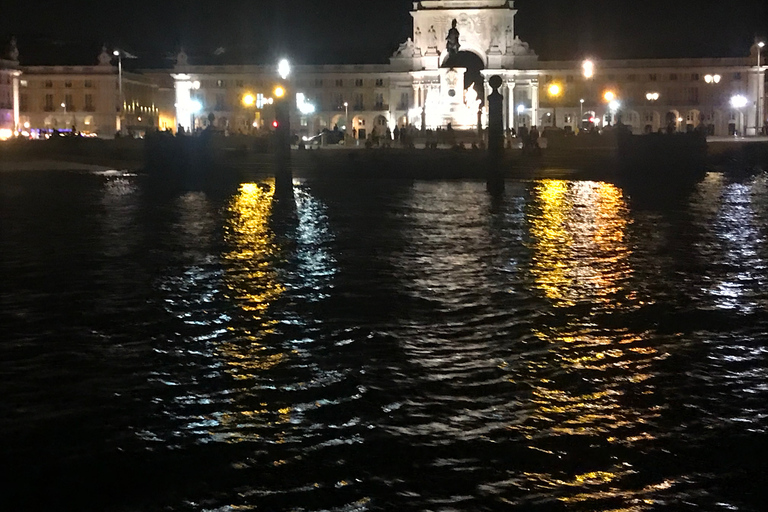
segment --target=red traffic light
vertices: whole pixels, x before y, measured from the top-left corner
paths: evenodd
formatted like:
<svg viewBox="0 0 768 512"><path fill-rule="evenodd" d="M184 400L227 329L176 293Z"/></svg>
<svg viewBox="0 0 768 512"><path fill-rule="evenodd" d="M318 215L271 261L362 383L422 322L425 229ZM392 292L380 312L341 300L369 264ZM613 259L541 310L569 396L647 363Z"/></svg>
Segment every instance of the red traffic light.
<svg viewBox="0 0 768 512"><path fill-rule="evenodd" d="M277 120L274 120L272 124L273 128L278 128L279 124Z"/></svg>

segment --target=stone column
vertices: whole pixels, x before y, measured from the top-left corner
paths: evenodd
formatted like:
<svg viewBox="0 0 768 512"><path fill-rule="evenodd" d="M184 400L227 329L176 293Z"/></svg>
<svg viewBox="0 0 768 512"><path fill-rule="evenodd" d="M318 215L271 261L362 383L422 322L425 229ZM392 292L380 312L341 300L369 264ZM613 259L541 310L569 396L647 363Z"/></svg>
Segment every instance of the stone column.
<svg viewBox="0 0 768 512"><path fill-rule="evenodd" d="M20 78L21 72L17 71L12 74L13 86L13 121L14 131L17 132L21 131L22 128L20 122Z"/></svg>
<svg viewBox="0 0 768 512"><path fill-rule="evenodd" d="M539 85L538 80L531 80L531 126L538 126L539 119Z"/></svg>
<svg viewBox="0 0 768 512"><path fill-rule="evenodd" d="M518 129L514 126L515 124L515 111L514 90L516 85L514 81L509 81L511 82L507 82L507 94L505 95L507 100L507 104L505 110L505 125L507 129L513 128Z"/></svg>

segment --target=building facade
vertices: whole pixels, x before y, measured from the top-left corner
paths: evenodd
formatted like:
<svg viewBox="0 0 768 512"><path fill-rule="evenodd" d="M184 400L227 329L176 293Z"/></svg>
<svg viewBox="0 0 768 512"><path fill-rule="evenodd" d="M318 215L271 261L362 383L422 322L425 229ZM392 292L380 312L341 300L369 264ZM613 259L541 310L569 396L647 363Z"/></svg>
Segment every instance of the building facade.
<svg viewBox="0 0 768 512"><path fill-rule="evenodd" d="M292 123L299 133L311 134L336 125L358 136L407 124L420 128L454 127L468 129L484 123L484 99L490 91L487 85L489 76L499 75L503 81L505 127L555 126L575 131L590 125L604 126L621 121L637 134L660 131L691 131L703 123L711 135L756 135L765 124L765 68L757 63L759 47L755 46L750 57L718 59L591 60L585 67L585 61L544 61L516 35L514 22L517 11L512 0L423 0L413 5L413 36L399 46L387 65L331 66L297 66L287 84L299 98ZM207 115L213 112L218 127L240 132L269 121L269 108L251 112L241 103L244 97L255 94L269 95L279 80L273 67L195 66L181 53L173 73L176 84L177 122L189 130L207 124ZM459 56L450 56L445 44L452 26L459 32ZM309 103L313 109L300 109L301 102Z"/></svg>
<svg viewBox="0 0 768 512"><path fill-rule="evenodd" d="M166 127L170 129L175 126L174 108L171 101L173 84L167 71L155 76L146 74L123 72L119 64L105 48L98 57L98 64L85 66L23 66L16 60L0 61L0 122L4 129L35 138L48 136L54 133L70 133L111 138L118 133L125 135L142 134L148 130Z"/></svg>
<svg viewBox="0 0 768 512"><path fill-rule="evenodd" d="M11 138L19 125L19 77L21 73L18 60L18 51L16 47L15 41L11 41L5 58L0 58L0 140Z"/></svg>
<svg viewBox="0 0 768 512"><path fill-rule="evenodd" d="M621 121L637 134L660 131L690 131L703 124L711 135L756 135L765 125L765 67L758 65L760 47L744 58L544 61L515 33L516 8L513 0L423 0L412 3L412 36L400 45L387 64L296 66L287 80L279 78L276 66L212 66L195 64L182 50L173 69L121 74L111 56L104 51L95 67L26 67L4 60L0 85L0 108L9 88L5 76L11 74L18 80L18 95L11 94L14 104L3 112L18 111L11 123L19 131L26 127L41 130L73 128L107 137L119 130L140 132L149 128L197 130L212 125L230 133L245 133L268 126L274 118L273 97L277 85L287 88L292 106L292 128L297 134L309 136L336 127L358 138L408 125L421 129L451 126L458 129L475 129L486 122L485 99L489 93L488 78L498 74L503 80L504 122L507 128L554 126L574 131L593 126L601 127Z"/></svg>

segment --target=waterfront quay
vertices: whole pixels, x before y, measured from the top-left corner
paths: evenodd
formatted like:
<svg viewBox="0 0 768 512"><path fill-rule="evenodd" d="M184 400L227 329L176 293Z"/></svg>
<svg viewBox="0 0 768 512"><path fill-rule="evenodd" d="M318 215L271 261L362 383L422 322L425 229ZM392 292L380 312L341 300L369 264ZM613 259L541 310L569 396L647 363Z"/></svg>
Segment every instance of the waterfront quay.
<svg viewBox="0 0 768 512"><path fill-rule="evenodd" d="M301 149L294 145L290 156L295 177L337 173L352 177L375 176L379 177L432 179L483 178L487 151L475 148L468 142L452 146L441 144L434 149L426 147L426 138L416 138L409 149L393 143L387 147L367 148L362 145L308 145ZM91 169L101 168L147 173L146 140L125 138L109 140L62 137L43 141L12 140L0 144L0 170ZM528 154L522 150L522 141L517 138L508 139L508 146L499 165L507 177L523 177L533 175L610 179L617 162L616 142L613 137L592 137L572 137L573 142L550 144L538 154ZM243 177L273 175L275 171L273 154L269 144L258 138L243 136L214 138L211 143L214 165L209 172L223 169L239 171ZM707 169L735 172L758 172L768 167L768 137L710 137L707 143Z"/></svg>

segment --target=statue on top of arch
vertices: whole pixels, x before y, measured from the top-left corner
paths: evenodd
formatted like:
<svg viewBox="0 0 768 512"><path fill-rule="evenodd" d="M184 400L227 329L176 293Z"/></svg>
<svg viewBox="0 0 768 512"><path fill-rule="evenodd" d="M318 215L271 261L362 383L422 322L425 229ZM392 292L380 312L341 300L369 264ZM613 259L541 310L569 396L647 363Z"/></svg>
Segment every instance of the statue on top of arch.
<svg viewBox="0 0 768 512"><path fill-rule="evenodd" d="M411 58L416 56L417 51L415 47L414 43L410 37L405 42L399 45L398 49L394 53L393 57L402 57Z"/></svg>
<svg viewBox="0 0 768 512"><path fill-rule="evenodd" d="M453 19L451 28L448 32L446 39L446 49L450 57L451 56L455 55L459 52L460 46L460 41L459 43L460 34L457 28L457 20Z"/></svg>
<svg viewBox="0 0 768 512"><path fill-rule="evenodd" d="M507 53L517 56L536 56L535 52L531 50L529 44L520 40L519 36L515 36L514 40L512 40L511 44L508 43Z"/></svg>

